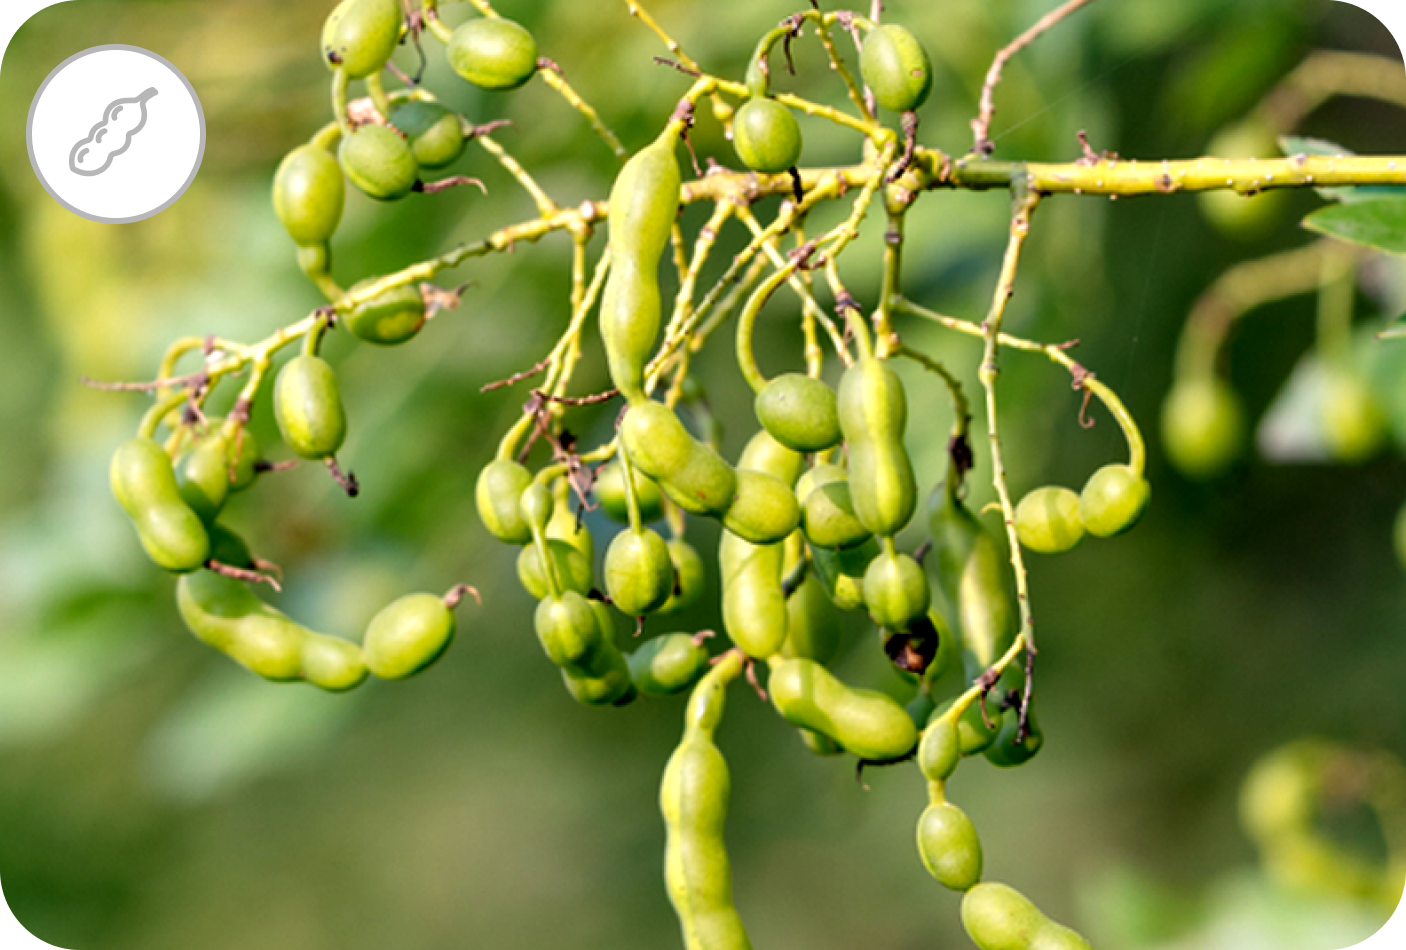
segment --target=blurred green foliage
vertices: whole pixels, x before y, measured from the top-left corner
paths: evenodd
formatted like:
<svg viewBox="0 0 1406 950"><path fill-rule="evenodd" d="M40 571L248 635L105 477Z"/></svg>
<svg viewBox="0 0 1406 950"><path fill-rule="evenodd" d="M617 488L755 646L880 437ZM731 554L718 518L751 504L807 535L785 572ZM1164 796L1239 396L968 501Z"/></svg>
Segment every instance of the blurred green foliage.
<svg viewBox="0 0 1406 950"><path fill-rule="evenodd" d="M318 304L268 203L277 160L325 120L327 92L316 39L330 1L73 0L40 13L13 39L0 73L0 725L0 873L7 902L34 933L64 948L668 947L679 941L663 888L657 778L679 731L680 700L598 711L576 706L533 640L529 598L515 586L512 551L490 540L473 514L472 481L526 394L478 388L537 361L566 322L569 248L559 236L453 273L474 286L411 345L386 351L331 339L352 429L343 455L365 488L349 502L314 465L269 478L231 505L230 522L289 574L282 608L320 628L354 636L389 597L468 580L488 597L460 608L460 639L426 676L337 695L256 680L180 628L169 578L148 564L106 488L106 458L135 425L144 398L84 389L77 378L150 379L165 343L183 333L255 340ZM1323 948L1357 941L1381 923L1381 911L1278 893L1253 870L1253 849L1234 824L1237 786L1255 756L1303 733L1406 753L1406 590L1388 532L1406 477L1398 456L1350 469L1251 463L1223 482L1195 486L1174 475L1152 447L1153 506L1135 533L1033 563L1044 753L1022 770L964 769L952 787L984 837L989 876L1012 883L1102 947ZM1077 156L1076 130L1130 158L1192 156L1311 48L1337 46L1399 56L1386 31L1361 10L1324 0L1127 0L1094 5L1012 61L998 95L997 156L1066 161ZM812 757L764 705L739 692L719 738L735 775L729 827L738 904L759 948L964 946L953 896L933 886L911 839L925 791L910 768L870 771L865 792L845 765ZM1209 229L1189 196L1117 202L1061 197L1042 208L1006 326L1036 339L1082 341L1077 358L1120 392L1152 436L1182 318L1195 296L1230 263L1305 241L1291 217L1261 242L1233 245ZM100 225L75 217L47 197L26 163L23 116L43 76L74 51L124 42L158 51L187 73L203 101L210 133L203 171L176 206L140 224ZM620 3L504 2L632 149L652 138L687 81L651 59L663 49ZM386 272L534 213L527 195L473 147L455 168L488 184L383 207L353 195L334 247L340 280ZM512 119L500 140L564 203L605 196L614 159L544 84L493 97L456 79L430 44L429 86L476 121ZM990 54L1050 6L1026 0L890 1L887 12L926 41L939 70L922 137L960 154ZM1068 378L1039 359L1010 353L1002 379L1013 491L1082 479L1122 449L1110 419L1085 432ZM1007 209L1000 194L936 194L910 213L905 290L921 303L971 318L982 313L994 279ZM650 8L699 61L737 77L755 38L799 4L658 1ZM1312 340L1312 301L1288 300L1247 321L1232 343L1232 378L1257 418ZM1300 130L1365 152L1406 152L1401 116L1378 104L1343 100L1315 112ZM939 477L950 413L940 386L904 364L914 409L909 441L923 481ZM699 361L733 456L751 430L749 398L724 345ZM895 687L869 631L856 627L839 668L852 680ZM905 338L975 378L977 344L914 325ZM845 268L862 300L876 292L881 225L871 221ZM853 162L859 143L806 119L806 164ZM798 44L796 77L777 76L777 87L840 92L813 43ZM759 352L800 354L796 326L775 305L761 322ZM700 155L735 161L716 125L704 118L692 138ZM1361 302L1373 322L1403 284L1401 266L1382 266L1382 295ZM577 391L605 385L595 342ZM605 436L612 413L580 414L587 439ZM263 445L278 441L266 403L253 422ZM718 624L715 605L685 619L690 630ZM1301 216L1321 200L1298 193L1290 204Z"/></svg>

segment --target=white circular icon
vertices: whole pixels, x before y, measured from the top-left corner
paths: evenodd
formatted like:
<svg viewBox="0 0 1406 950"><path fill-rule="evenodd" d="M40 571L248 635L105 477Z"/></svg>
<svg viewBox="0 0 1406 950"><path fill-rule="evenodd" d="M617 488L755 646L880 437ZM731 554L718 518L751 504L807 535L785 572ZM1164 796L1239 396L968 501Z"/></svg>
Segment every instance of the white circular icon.
<svg viewBox="0 0 1406 950"><path fill-rule="evenodd" d="M199 100L188 79L166 59L139 46L107 45L81 51L57 66L42 83L30 107L27 130L28 151L35 174L52 197L73 212L96 222L121 223L143 220L169 207L185 192L199 169L205 146L205 120Z"/></svg>

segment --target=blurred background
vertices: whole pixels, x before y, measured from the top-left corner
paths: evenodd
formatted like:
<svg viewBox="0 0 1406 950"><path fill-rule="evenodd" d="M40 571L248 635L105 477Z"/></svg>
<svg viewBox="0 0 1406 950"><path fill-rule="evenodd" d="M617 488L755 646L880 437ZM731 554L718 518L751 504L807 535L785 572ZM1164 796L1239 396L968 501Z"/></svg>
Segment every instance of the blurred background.
<svg viewBox="0 0 1406 950"><path fill-rule="evenodd" d="M12 41L0 71L0 877L8 905L35 935L65 948L659 948L680 944L663 886L657 779L681 728L682 699L600 710L575 705L536 643L511 549L491 541L473 512L473 481L527 393L478 388L538 361L566 323L570 245L560 236L460 268L441 281L474 285L409 346L383 350L330 338L352 428L342 455L365 489L350 502L315 465L268 477L232 502L227 520L288 575L282 609L320 629L352 638L390 597L470 581L487 595L459 609L460 636L440 664L407 683L370 682L347 696L261 681L185 633L173 604L173 580L148 563L107 488L107 457L135 428L146 398L83 388L78 378L148 379L173 337L211 333L252 342L319 304L268 201L276 163L329 117L317 36L331 0L71 0L36 15ZM1013 884L1102 948L1332 948L1369 936L1391 907L1274 883L1237 819L1237 794L1253 761L1301 736L1398 755L1406 753L1406 584L1392 550L1391 523L1406 494L1406 418L1389 418L1398 440L1358 466L1249 459L1221 479L1191 483L1169 467L1155 433L1182 322L1199 293L1230 265L1309 241L1295 222L1323 200L1300 192L1257 235L1226 237L1190 196L1118 201L1057 197L1040 210L1007 328L1048 342L1079 338L1078 359L1121 393L1149 436L1153 504L1135 532L1032 563L1044 751L1018 771L970 762L950 786L984 837L988 877ZM1391 36L1363 10L1326 0L1105 0L1062 25L1011 64L997 96L996 156L1067 162L1079 156L1076 131L1128 158L1193 157L1314 49L1350 49L1401 59ZM737 688L719 739L734 769L729 834L737 902L757 947L964 948L956 897L928 878L912 843L926 788L912 767L870 770L862 789L849 762L814 758L770 709ZM27 162L23 132L28 104L47 72L73 52L109 42L143 45L189 76L205 106L209 143L198 180L173 208L135 225L95 225L61 208L42 190ZM522 22L633 150L654 137L688 80L651 60L661 46L619 3L504 0L501 12ZM351 191L334 252L341 282L387 272L535 214L525 193L472 144L456 169L487 184L381 206ZM990 55L1052 5L1042 0L890 0L887 16L921 36L936 62L937 88L922 114L922 140L961 154ZM475 121L513 120L498 138L564 205L607 194L615 159L541 81L509 96L482 94L452 74L430 40L429 88ZM1013 492L1052 482L1074 486L1125 450L1110 418L1085 431L1067 375L1038 357L1010 353L1001 382ZM910 213L905 289L916 301L971 319L984 314L1004 238L1006 201L998 193L931 195ZM1267 412L1314 339L1314 300L1301 296L1255 311L1235 333L1225 365L1253 420ZM650 9L708 69L738 78L756 37L798 6L793 0L713 3L655 0ZM1370 99L1333 99L1299 127L1362 152L1406 152L1402 112ZM909 443L925 486L940 477L951 412L940 384L903 365L911 400ZM755 425L728 345L698 363L733 458ZM856 623L837 669L849 681L900 692L870 630ZM1402 267L1383 260L1355 312L1373 330L1405 310ZM759 330L767 370L801 364L793 311L774 304ZM798 75L776 83L838 104L842 92L812 40L797 44ZM908 323L904 339L975 378L976 344ZM851 287L873 304L882 225L872 220L844 264ZM805 119L806 165L855 162L859 143ZM1385 850L1380 827L1348 816L1334 834L1373 861ZM693 138L700 155L737 166L715 123L703 117ZM590 334L577 393L605 387L597 337ZM608 433L610 411L571 417L591 445ZM265 399L252 423L260 441L284 458ZM715 595L679 628L717 626ZM984 465L973 478L973 508L990 500ZM715 526L689 528L710 561ZM600 552L612 527L589 515Z"/></svg>

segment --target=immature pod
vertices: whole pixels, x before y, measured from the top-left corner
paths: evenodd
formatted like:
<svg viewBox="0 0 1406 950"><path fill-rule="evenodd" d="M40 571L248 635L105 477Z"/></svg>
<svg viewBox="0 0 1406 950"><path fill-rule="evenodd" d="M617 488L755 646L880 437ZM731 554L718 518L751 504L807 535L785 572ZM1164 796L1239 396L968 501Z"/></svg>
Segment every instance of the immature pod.
<svg viewBox="0 0 1406 950"><path fill-rule="evenodd" d="M600 327L612 381L631 404L644 401L643 374L658 333L661 309L657 270L678 211L681 182L673 135L660 138L631 158L617 176L610 195L608 217L612 261L600 308Z"/></svg>
<svg viewBox="0 0 1406 950"><path fill-rule="evenodd" d="M539 640L550 660L559 667L580 669L600 647L603 639L601 626L590 601L584 596L573 591L565 591L558 597L547 597L540 602L534 616L534 625Z"/></svg>
<svg viewBox="0 0 1406 950"><path fill-rule="evenodd" d="M710 654L698 637L685 633L672 633L655 637L640 646L627 658L632 681L639 692L647 696L666 696L678 693L691 686L709 670Z"/></svg>
<svg viewBox="0 0 1406 950"><path fill-rule="evenodd" d="M999 731L1002 721L1001 711L989 704L984 717L980 700L972 703L952 723L960 756L969 756L985 751L991 745ZM930 725L944 719L954 701L950 700L939 705L929 719Z"/></svg>
<svg viewBox="0 0 1406 950"><path fill-rule="evenodd" d="M917 827L917 841L920 857L931 875L944 886L953 890L966 891L981 880L983 856L979 838L971 821L961 809L949 802L937 802L929 805L921 815Z"/></svg>
<svg viewBox="0 0 1406 950"><path fill-rule="evenodd" d="M320 460L333 456L342 445L346 432L346 419L335 374L330 365L316 355L300 354L289 361L278 374L274 394L275 418L284 441L296 454L305 459Z"/></svg>
<svg viewBox="0 0 1406 950"><path fill-rule="evenodd" d="M903 386L896 373L881 361L873 358L861 358L845 371L839 387L838 400L840 424L849 448L849 480L855 514L865 527L879 536L894 536L910 519L917 504L913 469L903 442L907 411Z"/></svg>
<svg viewBox="0 0 1406 950"><path fill-rule="evenodd" d="M755 398L754 410L760 424L782 444L798 452L808 453L824 451L840 443L842 436L839 420L836 392L823 382L798 373L787 373L772 379Z"/></svg>
<svg viewBox="0 0 1406 950"><path fill-rule="evenodd" d="M661 616L687 610L696 604L702 596L707 583L705 568L702 559L696 549L684 540L676 539L668 542L668 549L674 572L674 586L668 599L657 611Z"/></svg>
<svg viewBox="0 0 1406 950"><path fill-rule="evenodd" d="M869 565L879 554L878 541L872 538L853 548L833 550L811 545L812 565L832 603L842 611L858 610L864 608L863 579Z"/></svg>
<svg viewBox="0 0 1406 950"><path fill-rule="evenodd" d="M207 525L213 523L223 507L231 489L231 471L229 446L221 433L216 430L198 439L177 465L176 475L181 497Z"/></svg>
<svg viewBox="0 0 1406 950"><path fill-rule="evenodd" d="M884 24L871 30L861 47L860 64L861 75L866 85L871 89L878 104L891 111L901 113L915 110L923 104L930 94L933 81L931 63L926 50L911 32L898 24Z"/></svg>
<svg viewBox="0 0 1406 950"><path fill-rule="evenodd" d="M110 484L114 496L132 521L145 551L156 564L172 572L189 572L199 568L209 556L210 539L201 518L182 497L170 457L153 439L138 435L120 445L113 456L110 468Z"/></svg>
<svg viewBox="0 0 1406 950"><path fill-rule="evenodd" d="M614 619L609 608L602 601L591 599L588 608L595 620L597 635L593 645L577 661L562 665L563 682L574 699L586 705L625 705L637 696L626 660L616 643Z"/></svg>
<svg viewBox="0 0 1406 950"><path fill-rule="evenodd" d="M655 611L666 602L673 590L674 574L667 544L659 534L648 528L637 530L627 528L615 536L607 550L604 567L606 590L615 606L628 616L638 616Z"/></svg>
<svg viewBox="0 0 1406 950"><path fill-rule="evenodd" d="M901 757L912 751L918 740L918 732L904 708L889 696L880 692L849 687L837 679L818 663L802 658L772 660L768 689L773 705L781 715L793 724L825 735L862 759L882 761Z"/></svg>
<svg viewBox="0 0 1406 950"><path fill-rule="evenodd" d="M838 616L820 581L813 572L809 572L787 600L787 635L780 652L783 656L809 658L823 665L828 664L838 651L841 633Z"/></svg>
<svg viewBox="0 0 1406 950"><path fill-rule="evenodd" d="M890 549L882 551L869 565L864 576L864 599L871 618L878 627L903 628L925 614L930 603L930 593L926 577L921 566L910 555Z"/></svg>
<svg viewBox="0 0 1406 950"><path fill-rule="evenodd" d="M624 466L617 461L611 461L598 472L592 487L592 491L604 512L615 521L625 524L630 522ZM633 473L633 483L640 519L644 523L657 522L663 515L663 498L657 484L637 469Z"/></svg>
<svg viewBox="0 0 1406 950"><path fill-rule="evenodd" d="M1007 587L1007 563L995 539L961 502L954 498L944 485L939 484L929 499L929 518L933 547L925 563L932 570L952 612L954 624L961 638L964 674L969 681L980 675L1008 648L1014 637L1016 621Z"/></svg>
<svg viewBox="0 0 1406 950"><path fill-rule="evenodd" d="M1245 432L1245 413L1238 395L1229 384L1215 375L1175 381L1162 406L1161 417L1162 441L1169 460L1185 476L1196 479L1207 479L1221 474L1229 468L1240 452Z"/></svg>
<svg viewBox="0 0 1406 950"><path fill-rule="evenodd" d="M426 309L423 297L417 285L409 284L385 292L371 299L357 304L339 319L353 335L364 341L385 346L400 344L414 337L426 323ZM352 286L353 293L376 282L377 278L368 278Z"/></svg>
<svg viewBox="0 0 1406 950"><path fill-rule="evenodd" d="M736 472L736 493L732 503L723 514L722 523L727 532L757 544L770 544L782 541L799 526L799 508L794 494L785 482L773 475L763 472L741 469Z"/></svg>
<svg viewBox="0 0 1406 950"><path fill-rule="evenodd" d="M985 882L973 886L963 897L961 908L962 922L970 937L980 950L1092 950L1091 945L1074 931L1051 920L1015 889L997 882Z"/></svg>
<svg viewBox="0 0 1406 950"><path fill-rule="evenodd" d="M488 531L499 540L511 544L526 544L531 541L531 531L520 510L520 498L533 480L531 472L524 466L510 459L500 458L492 461L481 471L476 482L475 496L476 506L481 520Z"/></svg>
<svg viewBox="0 0 1406 950"><path fill-rule="evenodd" d="M621 442L632 464L646 475L655 479L666 495L687 513L720 517L733 502L737 487L736 472L714 450L693 438L672 410L660 403L644 401L631 404L620 423Z"/></svg>
<svg viewBox="0 0 1406 950"><path fill-rule="evenodd" d="M545 534L547 538L566 542L575 548L581 555L587 565L594 563L594 542L590 531L572 509L570 502L570 486L565 478L555 480L552 491L553 503L552 515L546 527Z"/></svg>
<svg viewBox="0 0 1406 950"><path fill-rule="evenodd" d="M555 566L555 572L563 590L570 590L583 595L589 593L593 585L592 565L577 548L565 541L554 539L546 539L549 556ZM540 553L536 544L528 544L520 551L516 564L519 581L525 590L535 598L540 600L550 595L550 583L542 564Z"/></svg>
<svg viewBox="0 0 1406 950"><path fill-rule="evenodd" d="M326 19L322 34L323 61L332 69L341 67L351 79L360 79L379 71L391 57L400 39L403 13L398 0L343 0Z"/></svg>
<svg viewBox="0 0 1406 950"><path fill-rule="evenodd" d="M922 734L917 753L917 763L925 778L932 782L945 782L955 770L962 755L957 724L950 719L941 716L930 719Z"/></svg>
<svg viewBox="0 0 1406 950"><path fill-rule="evenodd" d="M724 627L734 643L751 657L765 659L778 652L786 640L788 620L787 600L782 588L783 544L757 545L724 531L718 545Z"/></svg>
<svg viewBox="0 0 1406 950"><path fill-rule="evenodd" d="M775 100L764 96L753 96L734 113L732 122L733 142L738 156L749 169L765 174L783 173L795 165L800 156L802 141L799 125L791 111Z"/></svg>
<svg viewBox="0 0 1406 950"><path fill-rule="evenodd" d="M368 666L358 645L341 638L308 631L304 637L301 654L301 676L307 682L326 690L336 692L345 691L361 684L367 678Z"/></svg>
<svg viewBox="0 0 1406 950"><path fill-rule="evenodd" d="M1098 469L1087 481L1080 495L1079 512L1080 518L1089 533L1099 537L1110 537L1123 533L1137 523L1146 508L1150 494L1150 485L1128 465L1110 464Z"/></svg>
<svg viewBox="0 0 1406 950"><path fill-rule="evenodd" d="M849 548L863 543L872 537L872 533L856 516L847 473L841 467L830 465L820 465L811 470L814 487L801 498L801 527L811 545L832 549Z"/></svg>
<svg viewBox="0 0 1406 950"><path fill-rule="evenodd" d="M1062 553L1075 547L1084 536L1085 529L1079 515L1080 501L1078 494L1063 486L1045 486L1031 491L1021 499L1015 510L1015 527L1021 545L1031 550L1042 553Z"/></svg>
<svg viewBox="0 0 1406 950"><path fill-rule="evenodd" d="M1043 746L1044 736L1036 719L1033 708L1028 712L1027 733L1022 741L1016 742L1019 731L1019 708L1013 707L1000 714L999 728L991 744L983 753L986 759L998 767L1009 768L1021 765L1033 758Z"/></svg>
<svg viewBox="0 0 1406 950"><path fill-rule="evenodd" d="M363 642L363 651L367 667L379 678L389 680L404 679L430 666L446 651L456 632L455 616L443 596L427 593L417 593L401 597L382 609L369 623Z"/></svg>
<svg viewBox="0 0 1406 950"><path fill-rule="evenodd" d="M732 902L731 873L724 841L724 828L730 791L730 777L727 765L713 738L724 710L727 684L740 673L742 657L730 652L698 683L687 705L683 738L668 761L661 784L660 806L666 826L665 880L670 899L679 919L687 950L750 950L750 941Z"/></svg>
<svg viewBox="0 0 1406 950"><path fill-rule="evenodd" d="M419 178L419 168L409 145L393 128L377 125L365 125L343 136L338 153L338 161L347 179L371 198L386 201L402 198L411 192Z"/></svg>
<svg viewBox="0 0 1406 950"><path fill-rule="evenodd" d="M390 124L405 134L417 164L422 169L438 169L446 167L458 159L464 150L465 139L461 117L439 103L425 100L411 99L394 106L389 118Z"/></svg>
<svg viewBox="0 0 1406 950"><path fill-rule="evenodd" d="M275 213L295 243L301 247L317 247L325 244L335 232L343 212L345 189L342 172L335 157L327 150L317 145L305 144L292 149L281 162L274 176L272 197Z"/></svg>
<svg viewBox="0 0 1406 950"><path fill-rule="evenodd" d="M484 89L495 91L508 91L524 85L536 72L539 60L537 44L531 33L516 22L499 17L473 19L465 22L454 31L447 45L446 54L451 67L464 79Z"/></svg>

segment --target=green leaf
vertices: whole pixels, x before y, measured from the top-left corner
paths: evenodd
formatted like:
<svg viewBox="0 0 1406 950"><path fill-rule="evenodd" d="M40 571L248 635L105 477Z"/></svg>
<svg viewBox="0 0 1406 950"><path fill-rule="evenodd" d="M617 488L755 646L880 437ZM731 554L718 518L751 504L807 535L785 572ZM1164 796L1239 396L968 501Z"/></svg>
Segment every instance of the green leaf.
<svg viewBox="0 0 1406 950"><path fill-rule="evenodd" d="M1397 254L1406 254L1406 198L1378 196L1348 203L1336 204L1315 211L1302 221L1306 228L1347 242L1364 245Z"/></svg>

